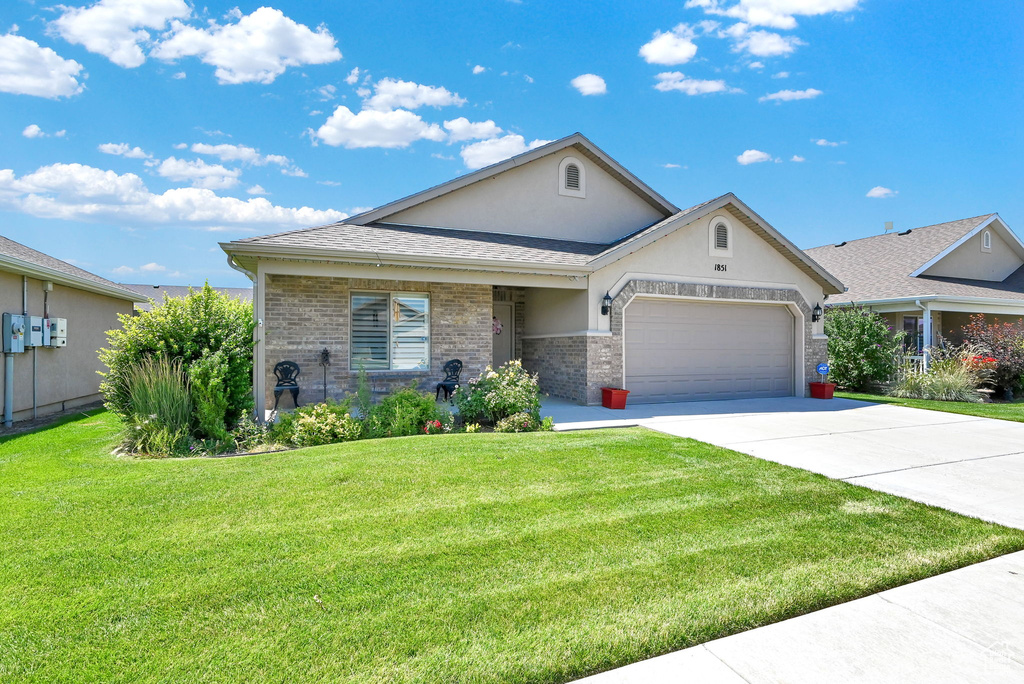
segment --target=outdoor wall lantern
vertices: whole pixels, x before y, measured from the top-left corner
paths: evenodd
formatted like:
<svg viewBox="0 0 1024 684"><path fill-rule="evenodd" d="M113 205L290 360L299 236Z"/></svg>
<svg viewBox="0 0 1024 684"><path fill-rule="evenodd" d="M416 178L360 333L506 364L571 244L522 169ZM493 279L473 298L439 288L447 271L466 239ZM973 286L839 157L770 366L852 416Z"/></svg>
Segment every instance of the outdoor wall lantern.
<svg viewBox="0 0 1024 684"><path fill-rule="evenodd" d="M323 369L323 387L324 401L326 404L327 398L327 369L331 364L331 354L329 349L325 347L319 354L319 358L318 360Z"/></svg>
<svg viewBox="0 0 1024 684"><path fill-rule="evenodd" d="M610 293L606 293L602 300L601 315L609 315L612 303L612 299Z"/></svg>
<svg viewBox="0 0 1024 684"><path fill-rule="evenodd" d="M811 318L812 322L817 322L821 320L823 313L823 311L820 304L816 304L812 311L812 316Z"/></svg>

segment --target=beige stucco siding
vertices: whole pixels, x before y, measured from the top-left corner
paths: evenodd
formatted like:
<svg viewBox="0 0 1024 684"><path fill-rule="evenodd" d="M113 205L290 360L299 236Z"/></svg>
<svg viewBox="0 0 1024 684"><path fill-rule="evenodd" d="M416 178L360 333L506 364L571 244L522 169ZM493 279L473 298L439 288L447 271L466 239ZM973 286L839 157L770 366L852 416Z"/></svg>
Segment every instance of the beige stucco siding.
<svg viewBox="0 0 1024 684"><path fill-rule="evenodd" d="M665 218L661 213L583 155L572 149L567 149L387 217L386 222L538 236L589 242L608 243ZM559 195L559 163L567 156L573 156L585 168L586 198Z"/></svg>
<svg viewBox="0 0 1024 684"><path fill-rule="evenodd" d="M42 415L99 399L100 371L103 367L98 359L97 350L106 345L106 331L121 326L117 313L131 314L133 306L132 302L72 288L55 283L48 299L50 317L67 319L68 346L59 349L39 348L37 352L37 409ZM15 386L13 408L16 420L30 417L32 405L32 365L33 353L30 349L15 356L14 382ZM22 313L22 275L0 270L0 311ZM41 280L28 278L29 314L43 316L43 293ZM3 383L4 367L0 363L0 387Z"/></svg>
<svg viewBox="0 0 1024 684"><path fill-rule="evenodd" d="M990 281L1001 281L1022 266L1024 262L994 229L987 228L965 242L928 269L922 274L932 276L965 278ZM991 251L983 251L983 236L987 229L991 236Z"/></svg>
<svg viewBox="0 0 1024 684"><path fill-rule="evenodd" d="M822 287L795 266L770 245L726 211L722 210L679 229L594 273L589 281L589 326L593 329L607 329L607 319L600 314L601 301L607 291L614 296L628 279L674 281L733 286L753 286L767 288L791 288L799 291L810 308L824 302ZM710 255L709 250L709 225L724 217L732 229L732 256ZM821 333L821 322L814 325L814 333ZM716 265L724 266L725 271L716 270Z"/></svg>
<svg viewBox="0 0 1024 684"><path fill-rule="evenodd" d="M588 297L586 291L543 288L526 288L524 335L535 335L567 334L587 330L589 325L587 311Z"/></svg>

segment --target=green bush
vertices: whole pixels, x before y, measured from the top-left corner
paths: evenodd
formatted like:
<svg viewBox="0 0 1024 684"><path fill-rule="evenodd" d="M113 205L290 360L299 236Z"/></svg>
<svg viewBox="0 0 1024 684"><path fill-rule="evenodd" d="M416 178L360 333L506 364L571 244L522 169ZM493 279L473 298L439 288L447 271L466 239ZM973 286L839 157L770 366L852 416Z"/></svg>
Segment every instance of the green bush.
<svg viewBox="0 0 1024 684"><path fill-rule="evenodd" d="M312 414L314 410L319 410L317 415L322 415L324 411L334 414L340 418L351 414L350 400L339 402L329 399L326 403L316 404L310 404L297 408L293 411L278 413L274 423L268 428L267 441L280 444L295 444L295 436L298 420L303 417Z"/></svg>
<svg viewBox="0 0 1024 684"><path fill-rule="evenodd" d="M167 299L153 306L152 310L134 315L120 315L122 329L107 331L107 347L99 351L100 359L107 367L101 387L107 408L124 420L129 419L131 399L125 379L141 361L154 357L180 359L184 368L188 369L205 355L222 352L226 367L223 378L223 389L227 402L224 418L225 427L231 428L253 408L252 396L253 318L251 304L218 293L207 285L184 297Z"/></svg>
<svg viewBox="0 0 1024 684"><path fill-rule="evenodd" d="M341 414L330 405L321 403L299 413L295 419L293 433L291 441L295 446L304 447L356 440L360 438L362 427L361 423L348 413Z"/></svg>
<svg viewBox="0 0 1024 684"><path fill-rule="evenodd" d="M524 412L519 412L498 420L495 424L494 431L501 433L510 433L531 432L536 431L540 428L540 424L534 415Z"/></svg>
<svg viewBox="0 0 1024 684"><path fill-rule="evenodd" d="M240 420L231 434L234 444L235 451L241 453L250 452L271 442L269 426L264 423L258 423L252 417L247 415Z"/></svg>
<svg viewBox="0 0 1024 684"><path fill-rule="evenodd" d="M987 323L984 315L977 314L970 317L970 323L963 328L965 340L976 345L986 354L995 359L992 377L992 382L997 392L1004 398L1012 400L1014 393L1019 392L1024 384L1024 322L1009 323L996 321L992 324Z"/></svg>
<svg viewBox="0 0 1024 684"><path fill-rule="evenodd" d="M838 307L827 310L824 319L824 330L828 338L828 353L830 368L830 379L842 388L860 391L868 389L874 385L887 382L894 376L902 349L903 331L894 333L881 316L859 307Z"/></svg>
<svg viewBox="0 0 1024 684"><path fill-rule="evenodd" d="M495 370L488 366L478 378L470 380L467 385L459 388L455 394L455 402L462 420L466 422L484 418L495 424L504 418L520 413L526 413L533 417L534 421L539 421L540 395L537 376L531 374L523 368L519 360L512 360Z"/></svg>
<svg viewBox="0 0 1024 684"><path fill-rule="evenodd" d="M222 349L212 353L207 352L191 364L188 370L189 384L194 407L199 437L218 440L226 440L231 437L225 425L228 407L227 385L228 363Z"/></svg>
<svg viewBox="0 0 1024 684"><path fill-rule="evenodd" d="M961 346L955 346L944 349L936 348L929 349L930 363L927 371L922 371L918 365L906 359L901 365L889 394L895 397L978 403L982 400L976 389L990 381L992 371L987 366L978 346L969 343Z"/></svg>
<svg viewBox="0 0 1024 684"><path fill-rule="evenodd" d="M121 389L129 399L125 410L122 449L133 454L152 456L183 455L188 453L191 440L192 414L192 402L180 360L171 361L165 357L143 358L120 377Z"/></svg>
<svg viewBox="0 0 1024 684"><path fill-rule="evenodd" d="M424 433L424 427L429 423L436 421L440 422L446 419L445 413L438 407L433 394L422 393L411 387L395 391L370 408L364 420L364 435L371 438L409 436Z"/></svg>

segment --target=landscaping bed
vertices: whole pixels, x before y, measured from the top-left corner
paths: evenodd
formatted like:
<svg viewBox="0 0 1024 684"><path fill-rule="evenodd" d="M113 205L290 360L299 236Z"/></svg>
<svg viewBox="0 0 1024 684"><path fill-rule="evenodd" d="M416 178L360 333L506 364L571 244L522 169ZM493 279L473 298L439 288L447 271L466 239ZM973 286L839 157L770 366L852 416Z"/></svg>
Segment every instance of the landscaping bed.
<svg viewBox="0 0 1024 684"><path fill-rule="evenodd" d="M453 434L361 441L230 459L140 459L112 456L119 427L111 413L99 412L46 429L0 440L0 523L6 543L0 558L0 679L24 681L102 681L561 682L731 634L1024 548L1024 533L693 441L640 429L518 434Z"/></svg>

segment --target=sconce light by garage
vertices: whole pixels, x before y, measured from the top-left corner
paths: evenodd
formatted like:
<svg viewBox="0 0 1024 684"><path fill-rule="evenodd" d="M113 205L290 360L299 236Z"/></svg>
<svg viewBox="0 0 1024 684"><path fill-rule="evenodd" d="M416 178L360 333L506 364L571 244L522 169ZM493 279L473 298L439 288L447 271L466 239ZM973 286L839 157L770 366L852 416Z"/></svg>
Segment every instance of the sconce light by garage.
<svg viewBox="0 0 1024 684"><path fill-rule="evenodd" d="M601 315L609 315L612 303L612 299L610 293L606 293L602 300Z"/></svg>
<svg viewBox="0 0 1024 684"><path fill-rule="evenodd" d="M811 318L812 322L817 322L821 320L823 313L823 311L820 304L816 304L812 311L812 314Z"/></svg>

